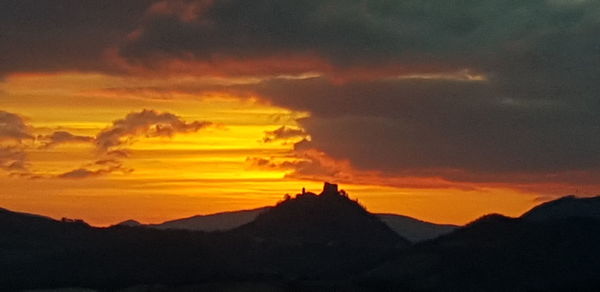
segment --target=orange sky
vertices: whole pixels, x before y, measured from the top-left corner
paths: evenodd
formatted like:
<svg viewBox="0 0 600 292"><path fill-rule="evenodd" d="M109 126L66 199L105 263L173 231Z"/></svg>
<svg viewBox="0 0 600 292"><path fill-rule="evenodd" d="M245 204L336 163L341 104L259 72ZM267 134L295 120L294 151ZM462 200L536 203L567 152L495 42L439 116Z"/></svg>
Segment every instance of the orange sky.
<svg viewBox="0 0 600 292"><path fill-rule="evenodd" d="M152 223L187 216L275 204L285 193L297 193L303 187L318 193L323 181L338 183L373 212L398 213L434 222L463 224L492 211L516 217L538 203L569 194L588 196L600 193L600 123L598 41L599 1L480 1L444 2L428 1L258 1L230 0L22 1L0 1L0 207L52 216L84 219L93 225L109 225L129 218Z"/></svg>
<svg viewBox="0 0 600 292"><path fill-rule="evenodd" d="M438 179L420 178L406 188L393 183L409 185L410 178L380 176L376 173L355 170L347 162L331 160L328 166L341 168L346 176L329 177L325 176L300 177L284 167L255 167L250 162L252 158L263 158L274 161L293 162L303 158L294 155L293 146L303 137L294 137L268 142L264 140L266 133L284 126L297 130L296 119L311 114L273 106L257 98L239 97L217 92L206 96L167 90L159 96L156 91L127 90L144 86L178 85L190 82L223 83L245 83L253 80L233 79L179 79L169 80L146 78L118 77L99 74L59 73L55 74L22 74L10 76L0 84L4 97L0 101L0 108L8 112L17 113L27 121L34 136L46 135L60 129L81 136L94 136L128 114L146 109L175 114L185 121L211 121L215 125L195 132L178 133L170 137L147 137L143 134L133 137L120 147L129 151L129 156L121 161L123 168L133 171L115 171L92 177L80 178L59 178L61 174L79 168L92 167L98 155L92 143L68 143L49 148L41 148L41 141L24 141L30 170L37 178L2 175L1 182L0 206L15 210L42 214L57 218L64 217L81 218L94 225L106 225L132 218L143 222L154 223L192 215L273 205L286 193L297 193L303 187L318 193L324 179L337 182L371 211L403 214L434 222L463 224L487 213L495 212L516 216L534 205L539 194L498 186L470 186L448 183L440 184Z"/></svg>

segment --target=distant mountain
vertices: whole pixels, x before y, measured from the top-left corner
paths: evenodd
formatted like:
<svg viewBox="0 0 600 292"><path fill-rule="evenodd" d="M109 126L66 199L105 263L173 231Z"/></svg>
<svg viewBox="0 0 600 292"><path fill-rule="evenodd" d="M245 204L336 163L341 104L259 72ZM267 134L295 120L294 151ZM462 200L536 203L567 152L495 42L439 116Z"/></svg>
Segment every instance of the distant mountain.
<svg viewBox="0 0 600 292"><path fill-rule="evenodd" d="M419 220L406 216L391 214L374 214L390 227L393 231L414 243L436 238L442 235L447 234L458 228L456 225L450 225L436 224Z"/></svg>
<svg viewBox="0 0 600 292"><path fill-rule="evenodd" d="M207 215L201 215L168 221L160 224L155 224L145 225L148 227L159 229L179 229L201 231L211 232L212 231L223 231L230 230L253 221L259 214L269 209L271 207L264 207L255 209L238 211L225 212Z"/></svg>
<svg viewBox="0 0 600 292"><path fill-rule="evenodd" d="M215 231L225 231L230 230L251 222L255 219L262 213L273 207L263 207L261 208L238 211L225 212L207 215L200 215L168 221L160 224L150 224L141 226L164 230L169 229L189 230L210 232ZM431 239L450 232L459 226L453 225L448 225L436 224L423 221L406 216L393 214L373 214L376 216L395 232L399 235L414 243ZM128 220L116 225L140 226L133 223L138 221L132 220Z"/></svg>
<svg viewBox="0 0 600 292"><path fill-rule="evenodd" d="M59 221L49 217L33 214L11 211L6 209L0 208L0 229L7 231L11 230L20 234L25 234L30 231L43 230L47 228L58 228L66 223L70 226L76 226L89 227L89 225L82 220L63 218Z"/></svg>
<svg viewBox="0 0 600 292"><path fill-rule="evenodd" d="M135 220L128 220L115 224L115 226L122 226L133 227L142 226L144 225Z"/></svg>
<svg viewBox="0 0 600 292"><path fill-rule="evenodd" d="M540 221L554 219L563 219L573 217L583 217L600 218L600 197L580 198L573 196L567 196L562 198L544 203L535 207L521 216L523 218L527 220Z"/></svg>

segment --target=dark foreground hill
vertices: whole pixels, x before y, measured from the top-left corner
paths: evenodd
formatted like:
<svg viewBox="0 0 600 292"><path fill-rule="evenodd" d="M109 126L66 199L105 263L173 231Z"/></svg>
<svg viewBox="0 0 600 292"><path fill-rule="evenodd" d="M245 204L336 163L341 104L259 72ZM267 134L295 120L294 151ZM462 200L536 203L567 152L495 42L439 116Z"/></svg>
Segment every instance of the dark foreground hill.
<svg viewBox="0 0 600 292"><path fill-rule="evenodd" d="M488 215L450 234L398 253L394 259L363 275L363 284L374 289L404 289L408 291L598 291L600 287L600 220L593 218L573 217L544 221L530 221L518 218L510 218L499 215Z"/></svg>
<svg viewBox="0 0 600 292"><path fill-rule="evenodd" d="M307 203L305 194L281 203L253 222L231 231L206 233L181 230L157 230L143 227L115 226L108 228L95 228L79 221L60 221L5 211L0 214L0 286L9 289L73 287L111 289L146 284L159 284L167 287L201 283L259 281L282 283L293 281L345 281L350 275L356 275L376 266L387 259L387 255L409 244L358 204L339 193L326 192Z"/></svg>
<svg viewBox="0 0 600 292"><path fill-rule="evenodd" d="M142 227L118 226L107 228L93 228L81 221L66 220L58 221L48 218L0 210L0 288L8 291L37 288L79 287L108 290L139 286L141 291L296 291L600 291L600 219L585 215L551 216L538 220L489 215L439 238L410 246L380 221L331 185L321 195L304 194L284 201L257 217L255 221L227 232L197 232L182 230L158 230ZM572 206L559 202L545 204L563 215L562 206Z"/></svg>
<svg viewBox="0 0 600 292"><path fill-rule="evenodd" d="M555 219L561 219L573 217L583 217L600 218L600 197L580 198L573 196L566 196L559 199L544 203L535 207L521 216L523 218L527 220L540 221Z"/></svg>

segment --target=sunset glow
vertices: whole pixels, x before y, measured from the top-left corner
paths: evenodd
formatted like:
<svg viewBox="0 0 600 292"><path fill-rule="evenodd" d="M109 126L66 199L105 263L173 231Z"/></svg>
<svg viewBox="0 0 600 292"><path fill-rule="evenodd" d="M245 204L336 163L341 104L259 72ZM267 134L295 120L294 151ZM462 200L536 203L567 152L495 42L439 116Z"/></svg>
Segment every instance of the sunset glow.
<svg viewBox="0 0 600 292"><path fill-rule="evenodd" d="M481 20L488 16L490 23L513 23L504 19L516 13L546 10L539 23L559 23L549 19L568 4L553 0L533 10L514 8L512 14L494 14L498 9L469 8L467 12L490 11L486 17L439 18L441 23L417 20L407 16L421 14L408 4L354 3L339 11L324 4L285 5L249 10L247 15L239 15L235 3L215 1L147 1L133 1L123 6L108 4L74 7L49 4L13 7L37 12L10 15L4 25L10 46L0 45L6 61L0 67L0 207L56 217L80 218L92 224L106 226L128 218L151 223L193 215L273 205L287 193L296 194L303 187L317 192L323 181L336 182L373 212L397 213L435 222L463 224L490 212L516 216L536 204L571 193L587 196L600 192L598 152L597 78L597 66L570 58L585 55L592 46L582 40L594 30L588 27L591 17L561 23L557 29L515 22L515 34ZM72 17L98 11L99 16L84 22ZM571 61L581 65L581 70L564 75ZM555 43L567 30L579 37ZM586 12L587 0L568 7ZM574 43L564 50L559 43ZM42 27L54 28L40 35ZM35 22L27 15L39 15Z"/></svg>
<svg viewBox="0 0 600 292"><path fill-rule="evenodd" d="M70 143L44 149L42 139L24 142L31 171L36 177L2 177L4 187L0 205L17 210L43 214L57 218L63 217L82 218L95 225L108 225L132 217L143 222L154 223L187 216L271 205L280 200L285 193L297 193L302 186L317 192L323 180L336 178L329 177L306 179L294 178L291 169L269 169L252 167L247 160L251 157L277 158L282 161L297 160L293 156L294 143L302 138L294 137L280 141L264 142L265 133L283 126L298 127L296 120L310 114L274 106L257 98L237 97L227 93L211 93L208 97L201 94L136 90L141 85L169 84L161 80L115 77L95 74L60 73L56 74L23 74L11 76L3 83L1 89L6 95L0 106L8 111L17 112L30 124L32 136L44 136L58 130L67 131L76 135L92 137L129 113L149 108L159 111L176 113L186 121L201 120L212 121L216 125L197 132L167 137L135 137L126 146L129 156L122 161L126 171L119 170L94 177L56 178L62 174L77 168L93 167L96 154L92 143ZM434 179L420 179L421 188L387 187L392 179L381 178L381 185L364 185L338 178L349 193L374 212L400 213L431 221L447 223L465 223L488 212L498 212L517 216L535 203L536 194L497 188L483 188L479 190L462 190L449 184L445 187L428 189L426 184ZM378 179L371 174L368 179Z"/></svg>

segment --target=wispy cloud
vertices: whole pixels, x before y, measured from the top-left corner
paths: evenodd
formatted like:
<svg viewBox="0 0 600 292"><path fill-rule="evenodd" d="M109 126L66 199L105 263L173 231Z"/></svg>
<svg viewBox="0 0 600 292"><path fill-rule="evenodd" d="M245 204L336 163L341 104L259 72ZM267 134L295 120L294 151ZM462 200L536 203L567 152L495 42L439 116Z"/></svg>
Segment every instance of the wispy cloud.
<svg viewBox="0 0 600 292"><path fill-rule="evenodd" d="M42 135L38 136L38 140L39 140L43 143L42 148L51 148L61 144L78 143L91 143L95 140L94 137L86 136L75 135L69 132L65 131L56 131L49 135Z"/></svg>
<svg viewBox="0 0 600 292"><path fill-rule="evenodd" d="M24 118L16 114L4 111L0 111L0 169L11 172L24 172L27 168L27 155L25 151L26 145L23 144L24 141L34 140L34 136L30 133L31 129L30 125L26 122Z"/></svg>
<svg viewBox="0 0 600 292"><path fill-rule="evenodd" d="M91 178L106 175L118 171L124 173L128 173L133 172L133 169L124 167L120 161L112 159L106 159L104 160L99 160L93 163L84 167L75 169L58 175L56 177L64 179L80 179Z"/></svg>
<svg viewBox="0 0 600 292"><path fill-rule="evenodd" d="M265 131L265 137L263 138L263 142L268 143L278 141L285 141L293 139L296 140L305 138L309 135L301 128L295 128L284 126L283 126L271 131Z"/></svg>
<svg viewBox="0 0 600 292"><path fill-rule="evenodd" d="M145 109L141 111L130 113L123 118L113 121L111 126L99 132L95 137L78 135L63 130L54 132L50 134L34 136L31 132L32 128L22 116L0 110L0 169L7 171L13 176L35 179L44 178L61 178L78 179L96 177L116 172L129 173L134 170L125 166L123 160L130 156L130 152L126 146L141 138L148 137L172 137L178 134L196 132L213 124L207 121L196 121L188 122L171 113ZM84 143L95 147L97 151L92 156L95 162L86 164L80 167L57 175L28 170L27 152L37 145L42 144L36 149L43 151L69 143ZM32 143L22 143L28 140Z"/></svg>
<svg viewBox="0 0 600 292"><path fill-rule="evenodd" d="M0 142L4 141L20 143L24 140L30 140L34 139L30 132L31 128L26 122L23 117L16 114L0 110Z"/></svg>
<svg viewBox="0 0 600 292"><path fill-rule="evenodd" d="M165 112L159 112L152 110L142 110L144 111L130 113L125 118L114 121L110 127L100 132L96 137L95 142L100 152L107 152L113 150L118 147L125 145L135 138L140 136L151 137L171 137L178 133L185 133L196 132L213 124L207 121L200 121L186 122L176 115Z"/></svg>

